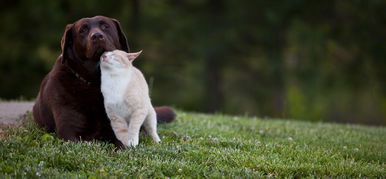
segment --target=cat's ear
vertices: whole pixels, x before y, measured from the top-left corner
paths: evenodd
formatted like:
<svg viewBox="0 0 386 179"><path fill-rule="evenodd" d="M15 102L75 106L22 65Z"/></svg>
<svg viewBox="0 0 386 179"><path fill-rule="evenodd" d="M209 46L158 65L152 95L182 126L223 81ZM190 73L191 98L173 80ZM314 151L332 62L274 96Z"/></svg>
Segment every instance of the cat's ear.
<svg viewBox="0 0 386 179"><path fill-rule="evenodd" d="M127 53L128 60L131 62L139 56L142 52L142 49L141 51L133 53Z"/></svg>
<svg viewBox="0 0 386 179"><path fill-rule="evenodd" d="M71 58L73 58L73 52L72 48L73 44L73 24L68 24L65 29L63 36L61 40L61 44L62 58L62 62L63 64L65 60Z"/></svg>

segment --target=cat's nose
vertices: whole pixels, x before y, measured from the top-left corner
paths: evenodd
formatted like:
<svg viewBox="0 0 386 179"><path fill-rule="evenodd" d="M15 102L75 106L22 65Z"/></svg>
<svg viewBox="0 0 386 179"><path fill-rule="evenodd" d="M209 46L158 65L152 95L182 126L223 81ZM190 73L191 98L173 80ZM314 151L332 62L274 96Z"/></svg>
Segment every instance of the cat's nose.
<svg viewBox="0 0 386 179"><path fill-rule="evenodd" d="M107 56L103 54L101 57L103 61L104 60L108 57Z"/></svg>

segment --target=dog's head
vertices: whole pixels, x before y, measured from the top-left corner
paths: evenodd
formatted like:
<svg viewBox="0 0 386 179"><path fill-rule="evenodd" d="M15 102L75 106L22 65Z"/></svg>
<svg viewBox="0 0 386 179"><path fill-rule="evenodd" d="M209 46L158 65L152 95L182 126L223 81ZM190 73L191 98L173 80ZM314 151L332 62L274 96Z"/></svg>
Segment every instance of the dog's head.
<svg viewBox="0 0 386 179"><path fill-rule="evenodd" d="M97 64L99 60L101 55L106 51L111 51L117 49L129 52L129 49L126 38L124 34L121 29L120 25L118 21L114 19L102 16L97 16L89 18L83 18L79 20L72 24L67 25L63 36L61 41L61 45L63 61L68 60L76 60L88 63L93 63Z"/></svg>

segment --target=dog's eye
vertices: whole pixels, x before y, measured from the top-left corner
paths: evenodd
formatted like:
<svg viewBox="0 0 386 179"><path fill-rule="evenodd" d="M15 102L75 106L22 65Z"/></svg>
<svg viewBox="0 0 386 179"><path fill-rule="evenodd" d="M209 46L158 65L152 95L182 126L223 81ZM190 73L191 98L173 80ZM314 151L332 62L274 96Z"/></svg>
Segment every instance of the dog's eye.
<svg viewBox="0 0 386 179"><path fill-rule="evenodd" d="M109 25L104 23L101 24L101 29L104 30L109 28Z"/></svg>
<svg viewBox="0 0 386 179"><path fill-rule="evenodd" d="M79 32L81 33L85 33L88 32L89 29L87 25L83 25L85 26L82 26Z"/></svg>

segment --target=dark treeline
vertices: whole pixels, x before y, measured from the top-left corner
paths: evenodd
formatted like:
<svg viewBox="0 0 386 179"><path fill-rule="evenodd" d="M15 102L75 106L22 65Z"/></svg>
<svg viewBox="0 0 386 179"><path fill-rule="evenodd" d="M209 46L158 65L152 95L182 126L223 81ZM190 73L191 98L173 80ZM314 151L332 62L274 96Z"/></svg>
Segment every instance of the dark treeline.
<svg viewBox="0 0 386 179"><path fill-rule="evenodd" d="M235 0L125 0L110 1L74 0L0 0L0 97L4 99L14 99L22 96L28 99L36 97L40 81L49 70L60 52L60 41L65 25L83 17L98 15L110 16L119 20L127 36L132 51L144 50L143 54L135 64L143 71L150 85L154 105L171 105L180 109L207 112L220 112L229 114L252 115L304 120L345 122L386 125L386 1L380 0L334 0L318 1L296 0L289 1Z"/></svg>

